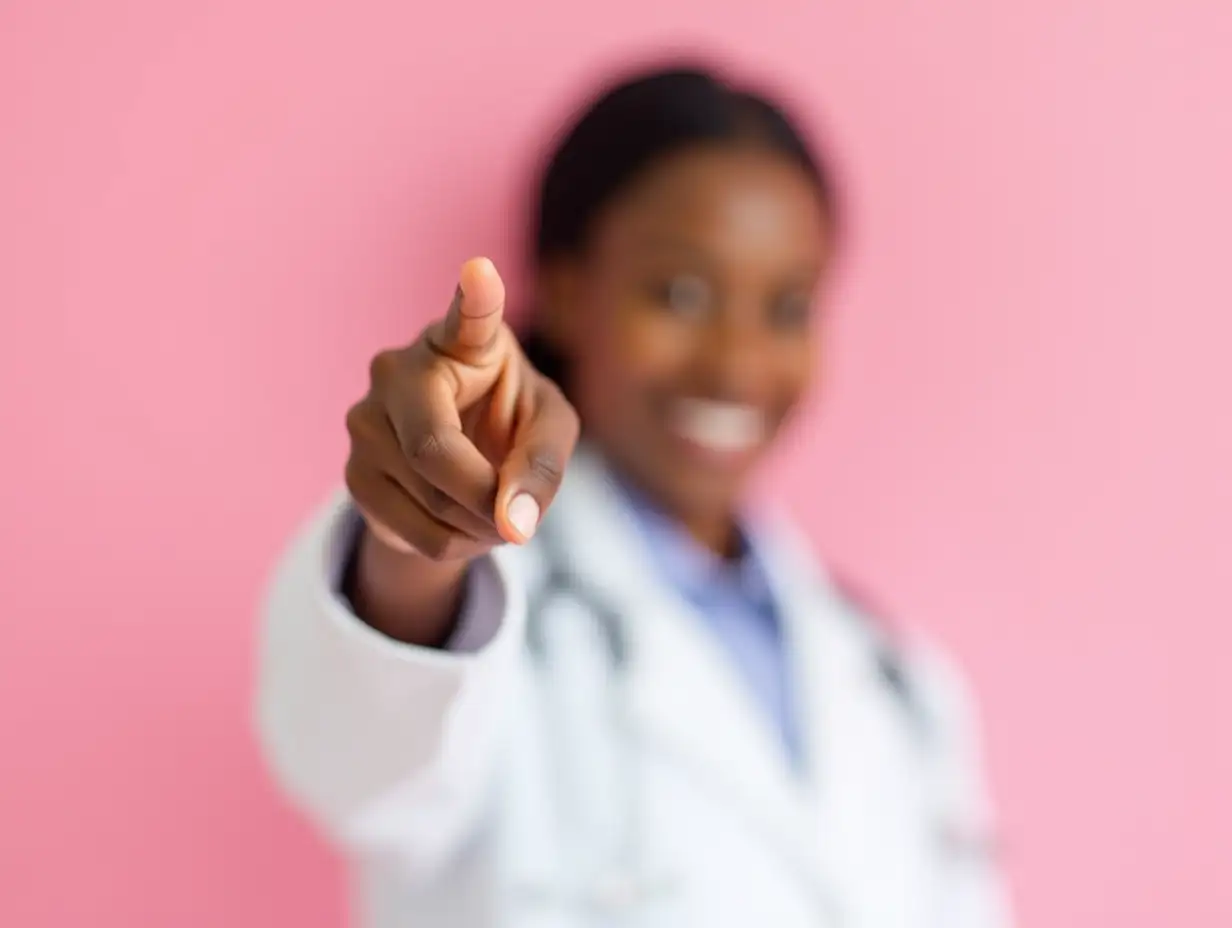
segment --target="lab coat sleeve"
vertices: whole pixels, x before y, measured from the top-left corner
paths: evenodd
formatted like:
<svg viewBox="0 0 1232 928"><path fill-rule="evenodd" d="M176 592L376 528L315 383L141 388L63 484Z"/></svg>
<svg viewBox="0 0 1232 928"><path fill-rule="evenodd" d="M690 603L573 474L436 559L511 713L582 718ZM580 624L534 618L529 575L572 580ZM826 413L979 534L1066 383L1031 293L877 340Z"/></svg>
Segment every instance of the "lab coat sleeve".
<svg viewBox="0 0 1232 928"><path fill-rule="evenodd" d="M950 928L1010 928L1013 922L997 825L985 776L976 704L963 676L949 658L934 648L920 647L917 671L929 729L935 835L941 862L940 904L943 912L937 924Z"/></svg>
<svg viewBox="0 0 1232 928"><path fill-rule="evenodd" d="M296 536L274 572L263 607L256 713L257 738L273 778L292 803L346 850L358 854L397 854L409 876L427 878L450 859L482 823L506 708L524 625L525 599L515 571L491 557L474 562L469 576L466 604L452 651L421 648L390 640L359 620L339 592L341 573L356 533L357 517L346 495L341 493Z"/></svg>

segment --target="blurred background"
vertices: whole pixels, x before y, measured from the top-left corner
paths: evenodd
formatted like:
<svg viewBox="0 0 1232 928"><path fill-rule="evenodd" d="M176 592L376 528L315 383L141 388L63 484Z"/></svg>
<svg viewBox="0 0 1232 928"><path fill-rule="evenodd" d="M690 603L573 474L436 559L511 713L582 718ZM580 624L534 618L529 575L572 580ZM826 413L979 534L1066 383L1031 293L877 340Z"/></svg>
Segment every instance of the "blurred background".
<svg viewBox="0 0 1232 928"><path fill-rule="evenodd" d="M1022 925L1070 928L1232 924L1232 747L1226 667L1232 624L1232 299L1227 232L1232 209L1232 7L1221 0L769 0L628 0L609 10L573 2L331 3L273 0L0 3L0 919L6 925L337 926L344 914L341 866L273 794L249 734L255 608L267 570L292 528L342 477L345 408L362 389L373 350L407 340L447 303L462 259L489 253L519 290L525 187L536 156L566 113L615 68L684 48L783 92L841 161L855 226L846 274L831 320L828 384L773 471L775 495L791 501L822 548L960 654L982 697L993 783L1004 817L1008 862Z"/></svg>

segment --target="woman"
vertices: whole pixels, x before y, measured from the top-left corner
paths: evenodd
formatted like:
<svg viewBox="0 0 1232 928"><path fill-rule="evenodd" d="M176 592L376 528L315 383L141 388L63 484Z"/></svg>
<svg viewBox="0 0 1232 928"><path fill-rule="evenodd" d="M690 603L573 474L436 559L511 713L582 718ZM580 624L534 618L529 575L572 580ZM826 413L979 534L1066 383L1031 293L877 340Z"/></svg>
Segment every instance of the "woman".
<svg viewBox="0 0 1232 928"><path fill-rule="evenodd" d="M306 528L280 566L267 605L259 706L259 733L273 773L290 797L354 860L361 925L577 925L800 926L984 928L1005 923L998 880L985 849L987 819L965 700L952 672L928 649L891 642L832 582L789 532L745 512L742 497L752 471L809 385L818 322L813 308L832 269L839 217L829 177L778 106L700 71L670 70L640 76L609 90L568 130L541 179L534 237L534 316L522 340L502 320L505 292L497 271L483 258L466 263L452 305L412 345L374 358L369 393L350 410L347 490Z"/></svg>

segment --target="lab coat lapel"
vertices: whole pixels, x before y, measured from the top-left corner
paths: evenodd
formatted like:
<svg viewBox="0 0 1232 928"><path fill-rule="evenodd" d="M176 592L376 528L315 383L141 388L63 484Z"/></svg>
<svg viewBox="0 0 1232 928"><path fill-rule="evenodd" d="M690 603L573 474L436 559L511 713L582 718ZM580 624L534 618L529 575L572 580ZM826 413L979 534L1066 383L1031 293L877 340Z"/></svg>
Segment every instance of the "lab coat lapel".
<svg viewBox="0 0 1232 928"><path fill-rule="evenodd" d="M806 542L784 519L762 521L756 528L766 570L780 610L784 640L788 650L810 792L815 803L832 802L847 780L860 775L843 767L853 754L845 744L874 665L866 639L860 632L859 620L851 615Z"/></svg>
<svg viewBox="0 0 1232 928"><path fill-rule="evenodd" d="M840 594L805 541L783 520L760 532L771 548L765 560L783 612L784 634L792 657L803 744L810 775L811 854L848 923L897 925L912 922L912 897L901 877L913 869L913 861L897 857L907 845L897 833L915 817L909 787L916 762L905 715L881 677L874 645L878 630Z"/></svg>
<svg viewBox="0 0 1232 928"><path fill-rule="evenodd" d="M662 584L604 467L588 448L576 454L559 495L548 516L565 550L583 552L572 565L582 579L616 608L625 623L630 642L630 663L622 683L640 736L649 742L648 749L665 752L689 769L701 788L716 790L722 803L747 818L753 830L795 856L803 854L801 820L808 807L808 779L796 776L771 724L764 718L726 654L687 602Z"/></svg>

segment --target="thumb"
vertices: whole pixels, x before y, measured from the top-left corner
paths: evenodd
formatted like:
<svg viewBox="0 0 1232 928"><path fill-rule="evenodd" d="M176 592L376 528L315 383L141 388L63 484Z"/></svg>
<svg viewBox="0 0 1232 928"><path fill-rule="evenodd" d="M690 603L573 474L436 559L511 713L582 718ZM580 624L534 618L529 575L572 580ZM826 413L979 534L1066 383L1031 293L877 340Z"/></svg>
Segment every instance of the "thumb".
<svg viewBox="0 0 1232 928"><path fill-rule="evenodd" d="M459 277L459 284L442 324L433 340L436 350L456 360L469 364L484 363L498 346L498 336L502 328L505 299L504 283L491 260L482 257L469 260L462 267Z"/></svg>
<svg viewBox="0 0 1232 928"><path fill-rule="evenodd" d="M520 423L512 449L500 469L496 513L497 528L505 540L521 544L533 536L544 513L557 494L578 438L580 426L576 412L556 387L542 382L532 414Z"/></svg>

